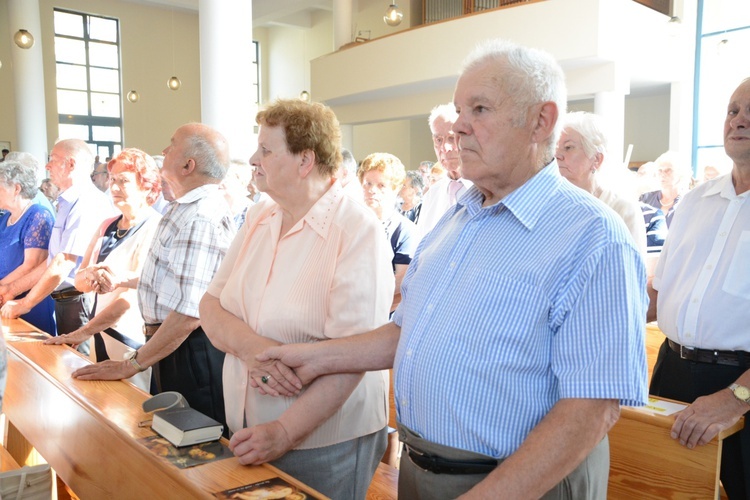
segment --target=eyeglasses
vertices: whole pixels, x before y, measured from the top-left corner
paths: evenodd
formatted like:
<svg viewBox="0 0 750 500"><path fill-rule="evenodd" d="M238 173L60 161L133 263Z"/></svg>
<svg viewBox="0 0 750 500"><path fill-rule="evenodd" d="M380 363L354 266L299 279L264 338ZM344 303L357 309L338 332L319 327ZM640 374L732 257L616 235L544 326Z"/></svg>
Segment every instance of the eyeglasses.
<svg viewBox="0 0 750 500"><path fill-rule="evenodd" d="M90 177L92 180L98 175L109 175L107 171L94 171L90 176Z"/></svg>

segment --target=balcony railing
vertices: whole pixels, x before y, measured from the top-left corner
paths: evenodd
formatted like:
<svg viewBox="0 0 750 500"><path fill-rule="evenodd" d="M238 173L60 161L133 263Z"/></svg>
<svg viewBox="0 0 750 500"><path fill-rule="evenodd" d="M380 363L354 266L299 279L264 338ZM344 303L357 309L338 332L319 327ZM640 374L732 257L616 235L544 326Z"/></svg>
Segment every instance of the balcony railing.
<svg viewBox="0 0 750 500"><path fill-rule="evenodd" d="M423 0L423 23L427 24L486 10L493 9L510 5L526 3L531 0Z"/></svg>
<svg viewBox="0 0 750 500"><path fill-rule="evenodd" d="M477 12L513 5L527 3L532 0L423 0L423 24L428 24ZM662 13L671 17L672 5L672 0L633 0L639 3Z"/></svg>

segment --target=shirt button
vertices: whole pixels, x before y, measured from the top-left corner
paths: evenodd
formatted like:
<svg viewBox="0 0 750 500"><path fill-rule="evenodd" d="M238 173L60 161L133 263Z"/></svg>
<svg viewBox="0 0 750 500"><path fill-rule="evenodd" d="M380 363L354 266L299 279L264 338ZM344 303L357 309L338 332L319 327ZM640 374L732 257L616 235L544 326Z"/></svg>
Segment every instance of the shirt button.
<svg viewBox="0 0 750 500"><path fill-rule="evenodd" d="M696 302L697 304L698 300L697 298L693 298L691 302L695 304Z"/></svg>
<svg viewBox="0 0 750 500"><path fill-rule="evenodd" d="M407 400L404 398L402 398L400 402L402 407L408 406L407 405Z"/></svg>
<svg viewBox="0 0 750 500"><path fill-rule="evenodd" d="M430 311L433 309L433 304L428 304L426 307L427 310Z"/></svg>
<svg viewBox="0 0 750 500"><path fill-rule="evenodd" d="M414 352L410 349L409 348L406 352L406 356L409 357L411 357L413 353Z"/></svg>
<svg viewBox="0 0 750 500"><path fill-rule="evenodd" d="M455 262L451 262L449 266L451 269L455 268L456 264Z"/></svg>
<svg viewBox="0 0 750 500"><path fill-rule="evenodd" d="M713 269L713 265L712 264L708 264L704 267L708 270L712 270Z"/></svg>
<svg viewBox="0 0 750 500"><path fill-rule="evenodd" d="M726 232L722 232L718 235L721 237L726 237L728 233Z"/></svg>

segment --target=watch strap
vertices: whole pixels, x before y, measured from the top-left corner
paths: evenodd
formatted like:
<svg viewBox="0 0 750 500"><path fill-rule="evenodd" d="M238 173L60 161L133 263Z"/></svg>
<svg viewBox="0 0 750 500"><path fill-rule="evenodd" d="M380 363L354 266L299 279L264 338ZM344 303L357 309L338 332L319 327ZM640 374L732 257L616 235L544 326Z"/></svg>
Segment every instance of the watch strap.
<svg viewBox="0 0 750 500"><path fill-rule="evenodd" d="M130 352L129 355L128 360L133 367L139 372L144 372L148 368L145 368L136 360L138 352L137 350Z"/></svg>

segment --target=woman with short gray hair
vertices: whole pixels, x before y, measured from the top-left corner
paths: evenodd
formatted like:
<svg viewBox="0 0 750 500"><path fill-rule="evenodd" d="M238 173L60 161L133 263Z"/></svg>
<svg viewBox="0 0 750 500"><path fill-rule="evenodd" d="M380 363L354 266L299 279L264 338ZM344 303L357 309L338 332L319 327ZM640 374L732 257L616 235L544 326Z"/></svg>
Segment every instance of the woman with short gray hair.
<svg viewBox="0 0 750 500"><path fill-rule="evenodd" d="M0 253L3 257L0 261L0 304L23 297L25 293L15 298L12 294L12 283L27 276L40 264L47 260L49 241L54 223L54 217L50 211L34 201L37 191L38 180L35 169L18 161L7 161L0 163L0 209L4 210L0 218ZM56 331L54 316L54 303L50 297L46 297L28 313L20 317L41 330L54 335Z"/></svg>

